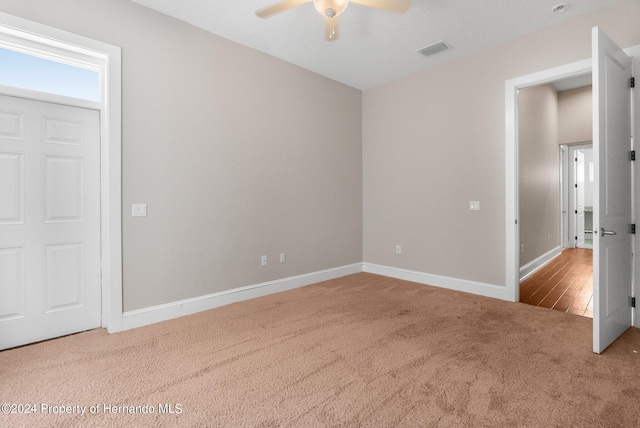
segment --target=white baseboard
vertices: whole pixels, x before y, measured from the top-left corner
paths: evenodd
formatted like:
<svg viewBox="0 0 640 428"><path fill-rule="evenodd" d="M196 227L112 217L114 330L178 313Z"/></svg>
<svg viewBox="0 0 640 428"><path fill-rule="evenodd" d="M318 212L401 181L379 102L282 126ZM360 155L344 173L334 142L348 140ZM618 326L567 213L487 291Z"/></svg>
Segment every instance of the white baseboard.
<svg viewBox="0 0 640 428"><path fill-rule="evenodd" d="M237 302L255 298L349 275L364 272L465 292L505 300L510 300L507 295L506 287L478 282L436 275L368 263L358 263L311 273L237 288L207 295L122 313L122 331L144 326L192 314Z"/></svg>
<svg viewBox="0 0 640 428"><path fill-rule="evenodd" d="M136 310L123 313L122 324L123 330L131 329L192 314L237 302L255 298L304 286L315 283L329 280L356 273L362 272L362 263L355 264L272 281L246 286L198 297Z"/></svg>
<svg viewBox="0 0 640 428"><path fill-rule="evenodd" d="M520 268L519 273L520 281L523 281L525 279L538 269L540 268L562 253L563 247L560 246L555 248L535 259L521 267Z"/></svg>
<svg viewBox="0 0 640 428"><path fill-rule="evenodd" d="M436 275L420 272L397 268L367 263L363 263L363 271L384 276L395 278L448 289L465 292L498 299L511 301L511 299L507 294L507 290L505 286L496 285Z"/></svg>

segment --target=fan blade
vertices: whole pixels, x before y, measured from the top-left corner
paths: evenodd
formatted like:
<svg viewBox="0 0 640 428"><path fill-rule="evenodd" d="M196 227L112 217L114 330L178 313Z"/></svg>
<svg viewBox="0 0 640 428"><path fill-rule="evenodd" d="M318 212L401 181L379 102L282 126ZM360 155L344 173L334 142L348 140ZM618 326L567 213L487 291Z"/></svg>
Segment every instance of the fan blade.
<svg viewBox="0 0 640 428"><path fill-rule="evenodd" d="M325 37L327 41L335 41L338 37L338 16L334 16L333 18L325 17Z"/></svg>
<svg viewBox="0 0 640 428"><path fill-rule="evenodd" d="M258 17L265 18L269 17L273 15L302 5L310 2L313 0L285 0L275 4L257 11L256 14Z"/></svg>
<svg viewBox="0 0 640 428"><path fill-rule="evenodd" d="M411 5L411 0L351 0L351 3L363 6L381 10L395 13L402 14L408 11Z"/></svg>

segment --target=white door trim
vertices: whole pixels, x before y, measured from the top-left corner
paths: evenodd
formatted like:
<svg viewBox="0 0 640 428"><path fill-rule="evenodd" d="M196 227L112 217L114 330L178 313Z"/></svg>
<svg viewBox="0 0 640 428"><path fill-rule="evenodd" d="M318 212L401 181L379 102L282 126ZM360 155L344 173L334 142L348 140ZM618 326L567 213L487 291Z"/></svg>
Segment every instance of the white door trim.
<svg viewBox="0 0 640 428"><path fill-rule="evenodd" d="M568 77L583 75L592 71L592 59L587 59L558 67L522 76L505 81L505 239L505 256L506 262L505 267L506 275L505 282L507 299L515 302L519 301L519 229L518 220L519 216L518 207L519 202L518 187L518 124L517 95L519 89L548 83ZM631 57L640 56L640 45L624 50Z"/></svg>
<svg viewBox="0 0 640 428"><path fill-rule="evenodd" d="M101 91L101 103L91 103L100 110L101 124L101 205L102 326L113 332L122 331L122 252L121 163L121 48L1 12L0 13L0 46L76 66L98 71L100 75ZM0 91L14 95L89 108L87 101L53 95L1 87Z"/></svg>
<svg viewBox="0 0 640 428"><path fill-rule="evenodd" d="M519 203L518 186L518 149L517 145L518 137L518 110L517 95L519 89L548 83L564 78L591 73L592 63L589 59L508 80L505 83L505 124L506 128L505 141L505 157L506 161L505 170L506 175L505 186L505 193L506 210L505 215L506 235L506 278L505 283L509 299L515 302L519 301L519 227L518 220L519 216L518 207Z"/></svg>

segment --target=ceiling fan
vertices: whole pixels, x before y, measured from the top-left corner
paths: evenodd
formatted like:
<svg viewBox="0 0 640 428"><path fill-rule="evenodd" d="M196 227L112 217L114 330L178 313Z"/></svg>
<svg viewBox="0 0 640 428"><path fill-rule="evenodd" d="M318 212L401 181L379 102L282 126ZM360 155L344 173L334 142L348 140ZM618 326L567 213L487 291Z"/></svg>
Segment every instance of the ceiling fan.
<svg viewBox="0 0 640 428"><path fill-rule="evenodd" d="M338 17L347 7L349 3L385 11L402 14L409 10L411 4L411 0L284 0L257 11L256 15L262 18L266 18L278 13L312 2L319 13L325 17L325 36L328 41L332 41L338 38Z"/></svg>

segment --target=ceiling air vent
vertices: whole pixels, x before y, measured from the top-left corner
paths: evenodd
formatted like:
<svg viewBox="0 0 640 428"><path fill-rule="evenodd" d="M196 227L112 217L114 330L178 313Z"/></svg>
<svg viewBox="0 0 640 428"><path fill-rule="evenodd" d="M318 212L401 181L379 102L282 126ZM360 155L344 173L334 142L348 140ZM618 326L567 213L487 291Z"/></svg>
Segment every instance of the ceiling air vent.
<svg viewBox="0 0 640 428"><path fill-rule="evenodd" d="M450 49L450 46L442 40L440 41L420 49L416 51L426 57L433 55L442 51Z"/></svg>

